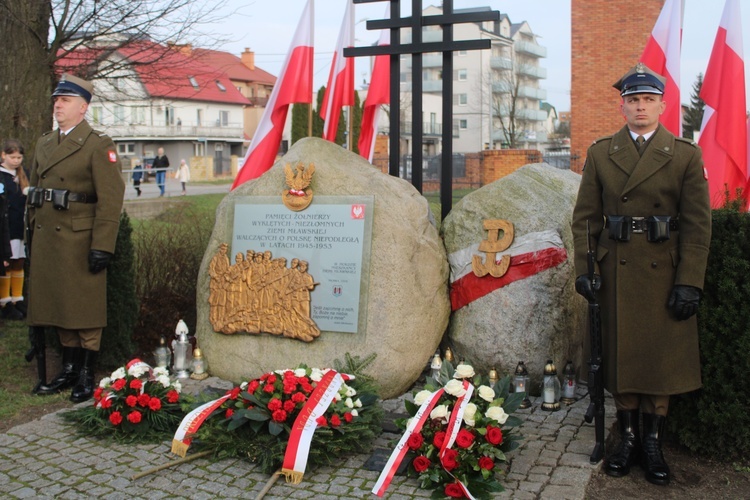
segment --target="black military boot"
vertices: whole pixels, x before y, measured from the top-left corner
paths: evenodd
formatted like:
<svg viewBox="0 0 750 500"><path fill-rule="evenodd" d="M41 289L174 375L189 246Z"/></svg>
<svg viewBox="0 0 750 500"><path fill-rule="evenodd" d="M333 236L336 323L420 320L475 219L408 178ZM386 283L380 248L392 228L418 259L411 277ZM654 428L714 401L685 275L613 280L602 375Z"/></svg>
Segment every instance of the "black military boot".
<svg viewBox="0 0 750 500"><path fill-rule="evenodd" d="M666 418L665 416L643 413L643 436L642 441L643 453L641 465L645 472L645 478L650 482L657 485L667 485L670 481L670 471L668 466L664 460L661 446Z"/></svg>
<svg viewBox="0 0 750 500"><path fill-rule="evenodd" d="M73 388L70 399L74 403L84 402L92 397L95 389L94 382L94 369L97 353L99 352L86 349L82 349L83 353L83 361L77 383Z"/></svg>
<svg viewBox="0 0 750 500"><path fill-rule="evenodd" d="M81 363L81 348L73 347L67 347L63 346L62 351L62 371L56 376L52 380L49 384L41 385L34 389L34 393L40 395L49 395L58 393L73 386L78 381Z"/></svg>
<svg viewBox="0 0 750 500"><path fill-rule="evenodd" d="M627 475L630 471L630 467L636 463L640 457L641 449L639 430L639 410L622 410L617 412L617 420L621 438L620 442L615 449L604 461L604 470L609 476L620 477Z"/></svg>

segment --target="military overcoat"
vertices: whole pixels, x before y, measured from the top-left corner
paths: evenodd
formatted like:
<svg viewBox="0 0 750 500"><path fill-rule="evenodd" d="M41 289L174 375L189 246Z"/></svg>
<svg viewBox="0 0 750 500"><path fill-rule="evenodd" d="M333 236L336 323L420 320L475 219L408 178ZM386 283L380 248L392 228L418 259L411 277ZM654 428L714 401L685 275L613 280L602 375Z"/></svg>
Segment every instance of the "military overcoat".
<svg viewBox="0 0 750 500"><path fill-rule="evenodd" d="M675 137L660 125L650 140L644 153L640 156L626 126L614 135L598 140L589 148L573 216L576 275L587 274L586 220L590 222L592 241L602 285L599 293L602 322L605 386L612 393L637 393L657 395L679 394L699 388L701 384L697 323L695 316L686 321L676 321L666 307L673 285L703 286L711 233L711 216L707 183L700 148L690 141ZM646 233L634 234L625 242L611 239L604 218L611 215L643 217L667 215L678 221L678 230L672 232L668 241L657 243L647 242Z"/></svg>
<svg viewBox="0 0 750 500"><path fill-rule="evenodd" d="M106 326L106 270L94 275L88 271L88 253L92 249L114 253L125 187L121 174L121 165L112 139L96 131L84 120L71 131L67 138L58 144L58 132L54 131L44 135L37 142L34 161L30 173L30 185L38 188L67 190L97 197L97 203L69 202L69 210L56 210L51 201L45 201L40 208L29 207L28 216L32 232L30 262L28 321L30 325L56 326L68 329L98 328Z"/></svg>

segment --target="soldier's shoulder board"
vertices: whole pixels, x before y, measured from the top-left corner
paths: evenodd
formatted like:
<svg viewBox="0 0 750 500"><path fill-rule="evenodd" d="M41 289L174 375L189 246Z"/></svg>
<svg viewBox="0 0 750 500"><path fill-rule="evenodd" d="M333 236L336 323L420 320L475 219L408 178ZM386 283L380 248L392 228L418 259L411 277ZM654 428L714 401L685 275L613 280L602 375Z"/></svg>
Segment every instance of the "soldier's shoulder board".
<svg viewBox="0 0 750 500"><path fill-rule="evenodd" d="M688 144L695 147L698 144L693 140L688 138L680 137L676 137L677 140L683 143Z"/></svg>
<svg viewBox="0 0 750 500"><path fill-rule="evenodd" d="M603 141L610 140L611 140L613 136L611 135L607 136L605 136L595 139L592 143L592 145L596 144Z"/></svg>
<svg viewBox="0 0 750 500"><path fill-rule="evenodd" d="M51 131L48 131L44 133L43 133L42 137L43 135L43 137L48 135L52 133L53 132L55 131L53 130L49 130Z"/></svg>

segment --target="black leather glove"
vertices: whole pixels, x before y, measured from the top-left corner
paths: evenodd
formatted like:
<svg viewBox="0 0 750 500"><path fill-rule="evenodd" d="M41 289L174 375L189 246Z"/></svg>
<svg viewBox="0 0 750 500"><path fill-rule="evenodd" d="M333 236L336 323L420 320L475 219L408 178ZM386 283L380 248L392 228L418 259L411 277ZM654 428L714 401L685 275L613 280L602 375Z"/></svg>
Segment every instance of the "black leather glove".
<svg viewBox="0 0 750 500"><path fill-rule="evenodd" d="M700 289L696 287L685 285L675 285L672 290L669 298L668 307L676 319L682 321L688 319L697 313L702 293Z"/></svg>
<svg viewBox="0 0 750 500"><path fill-rule="evenodd" d="M112 258L113 254L105 251L92 249L89 253L88 258L89 270L92 274L96 274L107 268L111 258Z"/></svg>
<svg viewBox="0 0 750 500"><path fill-rule="evenodd" d="M601 287L601 280L598 275L594 274L594 283L592 280L586 273L585 275L581 275L576 278L575 285L576 292L584 297L590 302L596 301L596 293Z"/></svg>

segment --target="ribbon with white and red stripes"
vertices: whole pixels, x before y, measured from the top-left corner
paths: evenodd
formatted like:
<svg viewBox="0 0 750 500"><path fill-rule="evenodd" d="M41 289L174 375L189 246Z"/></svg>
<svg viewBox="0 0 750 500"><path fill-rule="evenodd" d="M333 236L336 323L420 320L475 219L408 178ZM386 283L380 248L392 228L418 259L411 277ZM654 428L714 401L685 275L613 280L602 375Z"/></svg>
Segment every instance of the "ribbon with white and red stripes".
<svg viewBox="0 0 750 500"><path fill-rule="evenodd" d="M430 395L423 403L408 425L404 434L399 441L386 464L372 490L373 494L382 497L390 484L394 475L408 450L407 442L412 434L420 432L424 424L429 417L432 410L445 391L441 388Z"/></svg>
<svg viewBox="0 0 750 500"><path fill-rule="evenodd" d="M441 460L441 466L443 455L447 449L452 448L463 421L463 416L466 407L469 403L475 387L467 380L463 380L463 387L466 391L464 395L458 398L452 410L448 425L446 432L446 436L438 455ZM471 500L476 500L465 485L449 471L445 471L456 480L456 482L461 488L465 496Z"/></svg>
<svg viewBox="0 0 750 500"><path fill-rule="evenodd" d="M473 273L471 262L474 255L480 255L484 257L484 253L479 251L479 242L449 255L449 261L451 268L451 288L450 295L452 311L458 310L471 302L515 281L523 279L560 264L567 260L567 253L558 232L553 230L547 230L516 237L514 243L506 250L496 255L497 262L505 255L511 256L510 265L506 274L499 278L495 278L489 275L478 277Z"/></svg>
<svg viewBox="0 0 750 500"><path fill-rule="evenodd" d="M231 396L228 394L216 400L207 403L197 408L184 417L177 430L173 439L171 452L177 454L184 458L192 441L192 437L211 413L228 399Z"/></svg>
<svg viewBox="0 0 750 500"><path fill-rule="evenodd" d="M333 370L329 370L316 385L297 417L291 429L282 467L281 473L285 475L287 481L297 485L301 482L306 468L312 437L318 425L317 419L324 414L344 381L341 374Z"/></svg>

